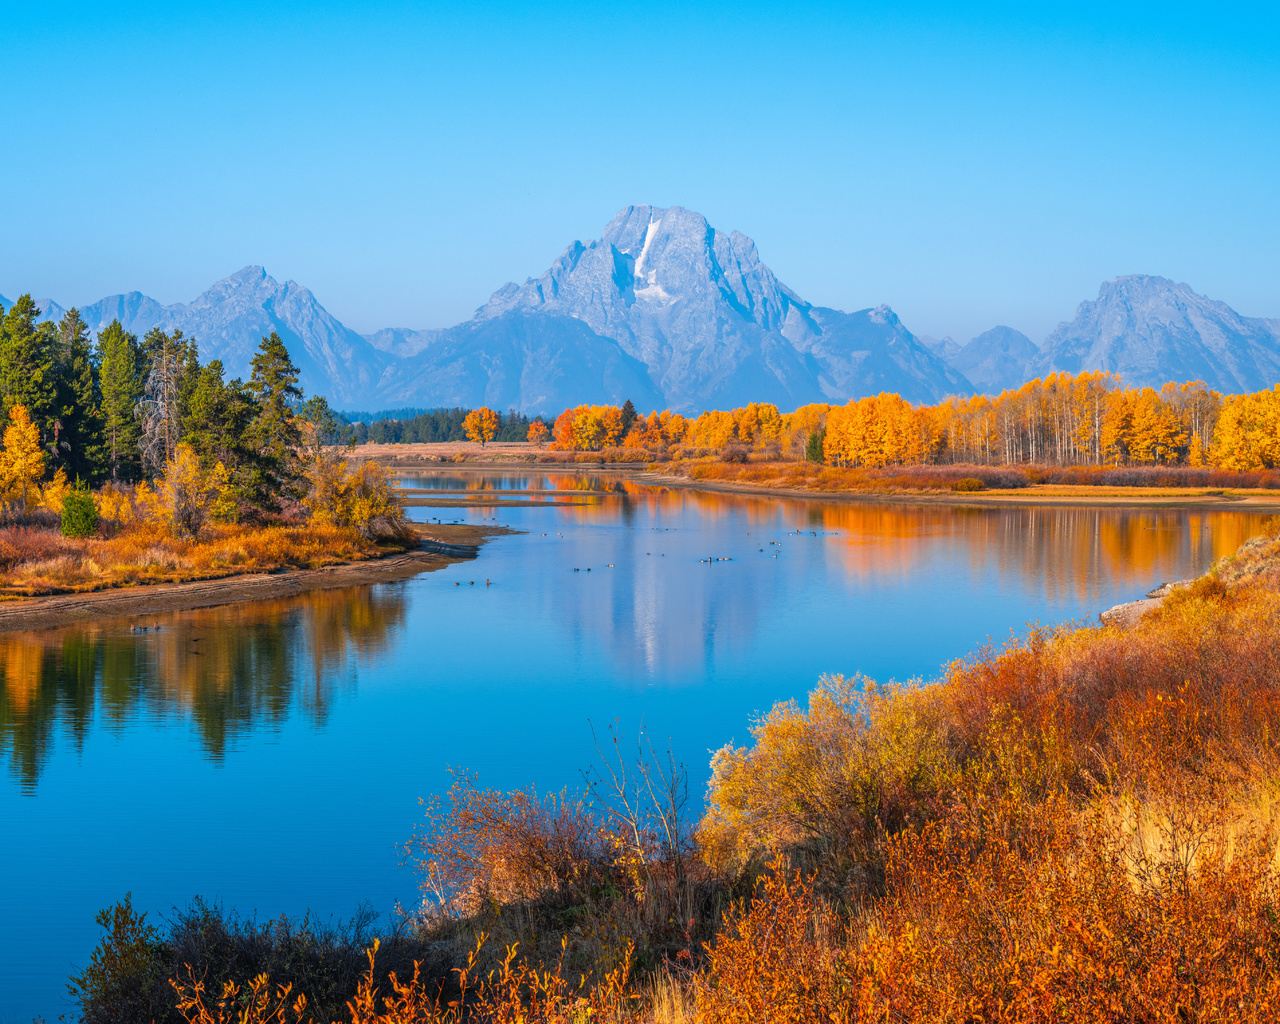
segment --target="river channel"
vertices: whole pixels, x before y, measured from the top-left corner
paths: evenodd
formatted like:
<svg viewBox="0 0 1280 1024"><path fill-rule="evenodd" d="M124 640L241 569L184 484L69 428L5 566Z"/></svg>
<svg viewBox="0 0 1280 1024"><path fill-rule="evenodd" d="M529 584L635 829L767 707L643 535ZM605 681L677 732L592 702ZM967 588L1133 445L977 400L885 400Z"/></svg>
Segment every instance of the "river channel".
<svg viewBox="0 0 1280 1024"><path fill-rule="evenodd" d="M572 788L596 758L591 726L634 737L640 726L685 764L700 795L712 749L747 738L751 717L780 699L802 699L823 673L861 673L881 681L936 678L946 663L1042 625L1082 619L1170 580L1196 575L1262 528L1263 516L1239 512L1035 507L999 508L785 499L648 487L608 474L440 472L406 476L401 482L435 504L411 508L414 519L500 524L522 533L495 537L472 560L401 582L149 617L145 634L128 618L40 632L0 634L0 989L1 1024L71 1012L64 984L99 939L94 914L132 891L135 906L161 917L199 895L245 914L349 917L363 902L382 914L415 900L416 881L397 853L420 813L418 800L448 788L450 765L474 771L486 787Z"/></svg>

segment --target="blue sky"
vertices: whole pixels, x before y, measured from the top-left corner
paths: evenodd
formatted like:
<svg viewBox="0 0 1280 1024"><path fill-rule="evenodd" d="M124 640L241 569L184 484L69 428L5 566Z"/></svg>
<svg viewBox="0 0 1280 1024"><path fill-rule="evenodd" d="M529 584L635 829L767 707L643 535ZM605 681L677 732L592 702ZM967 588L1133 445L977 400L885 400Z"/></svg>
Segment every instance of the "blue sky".
<svg viewBox="0 0 1280 1024"><path fill-rule="evenodd" d="M780 278L808 300L851 310L888 302L914 332L967 337L1004 322L1040 340L1104 279L1134 271L1175 277L1249 315L1280 316L1280 20L1274 5L1078 4L572 4L171 4L5 4L0 57L0 113L7 127L0 167L0 294L50 296L70 305L135 287L165 302L184 301L249 262L311 287L329 310L354 328L446 326L464 318L503 282L540 273L571 240L594 238L619 207L640 202L696 208L720 229L747 232Z"/></svg>

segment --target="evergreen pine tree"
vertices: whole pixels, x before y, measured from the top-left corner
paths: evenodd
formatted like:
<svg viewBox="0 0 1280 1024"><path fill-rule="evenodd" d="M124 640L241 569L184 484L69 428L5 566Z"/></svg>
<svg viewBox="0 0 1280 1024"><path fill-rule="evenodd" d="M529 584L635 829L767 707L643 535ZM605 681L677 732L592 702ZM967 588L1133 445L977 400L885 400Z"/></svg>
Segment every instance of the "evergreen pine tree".
<svg viewBox="0 0 1280 1024"><path fill-rule="evenodd" d="M97 359L91 344L87 327L77 309L73 308L67 311L59 325L58 373L60 425L55 447L55 457L70 479L96 480L100 476L102 467L102 421L100 385Z"/></svg>
<svg viewBox="0 0 1280 1024"><path fill-rule="evenodd" d="M632 402L628 397L621 409L621 426L620 441L625 438L631 427L638 415L637 410Z"/></svg>
<svg viewBox="0 0 1280 1024"><path fill-rule="evenodd" d="M223 364L216 358L198 370L187 401L187 412L183 421L183 437L198 454L203 468L208 470L221 461L235 482L241 482L241 470L256 463L256 455L247 436L257 414L258 407L247 387L238 378L226 384L223 379Z"/></svg>
<svg viewBox="0 0 1280 1024"><path fill-rule="evenodd" d="M142 471L138 447L140 428L135 409L142 394L139 366L141 355L136 336L125 332L118 320L114 320L98 337L98 346L101 363L100 371L104 466L113 480L136 480Z"/></svg>
<svg viewBox="0 0 1280 1024"><path fill-rule="evenodd" d="M301 471L297 452L302 440L293 409L302 397L302 391L297 387L298 373L283 342L275 331L270 336L264 337L253 360L249 389L257 405L257 413L248 431L248 440L260 461L253 479L251 499L261 510L270 511L278 510L280 497L300 495Z"/></svg>
<svg viewBox="0 0 1280 1024"><path fill-rule="evenodd" d="M58 418L56 375L56 330L52 325L38 323L41 312L29 294L23 294L3 318L3 330L0 334L0 400L5 416L14 405L23 405L31 419L41 433L51 435Z"/></svg>

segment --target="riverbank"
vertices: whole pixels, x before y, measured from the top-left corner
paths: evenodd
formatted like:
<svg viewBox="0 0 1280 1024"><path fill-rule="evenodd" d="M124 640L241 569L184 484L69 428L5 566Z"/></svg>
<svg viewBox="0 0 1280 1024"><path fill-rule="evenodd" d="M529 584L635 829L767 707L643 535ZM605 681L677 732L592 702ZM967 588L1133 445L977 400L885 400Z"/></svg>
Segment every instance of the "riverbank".
<svg viewBox="0 0 1280 1024"><path fill-rule="evenodd" d="M713 492L827 501L871 503L901 502L979 507L1040 506L1053 507L1130 507L1173 509L1233 510L1280 514L1280 490L1234 490L1214 488L1162 488L1037 484L1015 489L988 489L972 492L946 490L898 489L823 490L734 481L695 479L660 469L627 474L638 483Z"/></svg>
<svg viewBox="0 0 1280 1024"><path fill-rule="evenodd" d="M315 568L283 567L264 572L231 573L180 582L135 583L87 592L16 597L0 604L0 633L53 627L100 618L125 615L143 617L164 612L210 607L243 601L292 596L309 591L378 583L395 582L474 558L489 537L514 532L505 528L449 524L443 525L409 524L417 537L418 547L396 546L358 561L344 561Z"/></svg>
<svg viewBox="0 0 1280 1024"><path fill-rule="evenodd" d="M953 490L948 486L866 486L843 488L813 480L799 486L786 479L808 463L747 463L739 466L720 463L612 463L592 460L590 453L557 453L521 442L492 443L485 447L467 441L433 444L363 445L350 456L353 461L374 461L391 471L412 471L592 473L605 473L644 485L744 495L860 503L902 502L980 507L1106 507L1127 508L1233 510L1280 514L1280 489L1207 486L1203 487L1166 487L1036 483L1014 488L986 487L976 491ZM409 497L405 504L433 507L465 507L485 504L480 495L445 498L418 494ZM758 479L709 478L698 470L713 465L717 474L737 473ZM497 495L482 496L496 504ZM759 479L764 472L773 479Z"/></svg>

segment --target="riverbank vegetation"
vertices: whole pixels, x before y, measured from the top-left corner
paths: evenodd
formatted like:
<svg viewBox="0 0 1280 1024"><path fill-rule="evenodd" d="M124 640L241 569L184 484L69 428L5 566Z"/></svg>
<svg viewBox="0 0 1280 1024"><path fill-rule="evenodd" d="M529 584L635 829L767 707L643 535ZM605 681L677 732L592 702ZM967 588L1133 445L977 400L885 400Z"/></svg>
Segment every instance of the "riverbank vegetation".
<svg viewBox="0 0 1280 1024"><path fill-rule="evenodd" d="M295 938L241 944L256 951L238 960L201 950L182 921L154 930L125 904L103 918L109 934L76 984L87 1021L105 1020L110 999L162 993L167 1021L513 1022L628 1021L783 1022L1268 1021L1280 1004L1280 933L1275 914L1280 843L1280 529L1274 527L1132 626L1046 629L950 666L934 685L879 686L861 678L824 678L804 706L783 702L753 723L749 743L716 752L703 815L690 821L681 771L644 745L631 755L605 737L602 766L582 795L490 792L462 773L448 796L432 803L405 853L422 875L424 901L380 947L368 940L363 978L355 978L353 940L315 939L313 961L279 955ZM341 955L341 984L328 986L312 963ZM227 929L220 917L208 925L215 938Z"/></svg>
<svg viewBox="0 0 1280 1024"><path fill-rule="evenodd" d="M568 452L598 452L607 461L675 461L713 457L743 464L748 461L805 461L835 467L878 469L895 466L1022 466L1052 468L1157 467L1208 467L1236 473L1280 467L1280 389L1225 397L1196 382L1166 384L1162 389L1128 388L1113 374L1098 372L1074 375L1055 373L994 397L952 398L932 406L914 405L894 394L880 394L839 405L815 404L782 414L775 405L762 403L690 417L665 412L639 416L629 403L621 407L584 405L561 412L553 428L553 448ZM1092 483L1100 479L1086 473L1079 482Z"/></svg>
<svg viewBox="0 0 1280 1024"><path fill-rule="evenodd" d="M369 464L350 467L335 445L346 432L323 398L304 399L291 358L277 334L262 338L249 381L226 380L219 360L200 364L196 340L155 328L140 341L114 321L93 340L74 308L57 324L39 321L40 309L25 295L0 317L0 422L4 423L0 465L0 596L15 597L154 582L190 580L291 566L308 567L367 557L409 545L401 507L383 468Z"/></svg>

